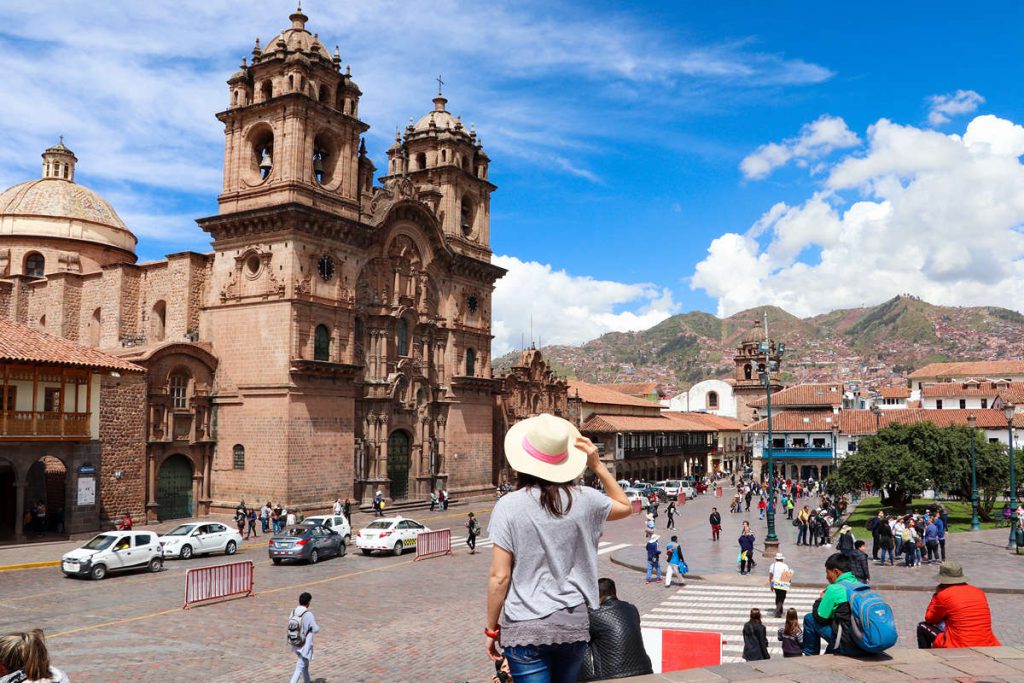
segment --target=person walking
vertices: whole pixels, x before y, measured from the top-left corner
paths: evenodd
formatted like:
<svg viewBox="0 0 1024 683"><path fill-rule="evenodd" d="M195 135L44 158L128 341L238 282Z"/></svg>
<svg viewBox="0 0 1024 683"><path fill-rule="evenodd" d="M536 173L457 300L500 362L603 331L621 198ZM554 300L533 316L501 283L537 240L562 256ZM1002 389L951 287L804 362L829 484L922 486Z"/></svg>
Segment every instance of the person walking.
<svg viewBox="0 0 1024 683"><path fill-rule="evenodd" d="M790 589L794 572L786 563L783 553L777 553L773 561L768 570L768 583L770 590L774 591L775 597L775 618L781 618L783 614L784 604L787 593Z"/></svg>
<svg viewBox="0 0 1024 683"><path fill-rule="evenodd" d="M795 506L793 497L790 495L786 501L785 506L787 513L787 520L794 520L794 510Z"/></svg>
<svg viewBox="0 0 1024 683"><path fill-rule="evenodd" d="M247 517L248 526L245 538L248 539L250 536L259 537L256 529L256 523L258 518L257 513L254 508L250 508Z"/></svg>
<svg viewBox="0 0 1024 683"><path fill-rule="evenodd" d="M749 619L743 628L743 639L744 645L742 654L744 661L766 660L770 658L765 627L762 623L760 610L754 607L750 612Z"/></svg>
<svg viewBox="0 0 1024 683"><path fill-rule="evenodd" d="M505 436L504 448L509 467L518 473L518 490L504 496L494 505L488 529L494 546L488 581L485 633L487 654L493 662L507 656L513 680L529 681L531 677L552 683L575 683L585 655L590 625L588 609L598 608L598 543L606 522L628 518L632 511L629 501L599 456L598 448L568 421L546 413L515 423ZM598 478L605 492L573 484L587 468Z"/></svg>
<svg viewBox="0 0 1024 683"><path fill-rule="evenodd" d="M341 516L343 508L341 501L339 496L335 501L333 505L333 514L336 516Z"/></svg>
<svg viewBox="0 0 1024 683"><path fill-rule="evenodd" d="M271 505L269 501L261 506L260 513L261 529L264 534L268 534L271 515Z"/></svg>
<svg viewBox="0 0 1024 683"><path fill-rule="evenodd" d="M793 608L789 608L786 614L785 624L778 629L778 639L782 645L783 657L798 657L803 656L802 648L803 642L803 632L800 626L800 622L797 610Z"/></svg>
<svg viewBox="0 0 1024 683"><path fill-rule="evenodd" d="M441 496L440 498L443 510L446 511L449 509L450 502L450 498L448 490L444 487L441 492Z"/></svg>
<svg viewBox="0 0 1024 683"><path fill-rule="evenodd" d="M753 554L755 537L750 528L748 521L744 521L738 542L740 549L740 574L745 575L749 573L753 566Z"/></svg>
<svg viewBox="0 0 1024 683"><path fill-rule="evenodd" d="M677 510L675 501L669 501L668 505L666 509L667 524L666 528L668 529L675 530L674 519Z"/></svg>
<svg viewBox="0 0 1024 683"><path fill-rule="evenodd" d="M347 521L351 526L351 502L349 498L346 498L343 504L342 508L343 514Z"/></svg>
<svg viewBox="0 0 1024 683"><path fill-rule="evenodd" d="M672 583L672 579L673 571L679 574L681 582L683 584L683 578L688 571L688 568L677 536L673 535L666 547L666 557L665 586L670 587Z"/></svg>
<svg viewBox="0 0 1024 683"><path fill-rule="evenodd" d="M237 508L235 515L235 520L238 532L240 536L246 533L247 515L245 508Z"/></svg>
<svg viewBox="0 0 1024 683"><path fill-rule="evenodd" d="M926 562L929 564L939 561L938 527L935 522L935 518L929 518L926 519L923 538L926 548Z"/></svg>
<svg viewBox="0 0 1024 683"><path fill-rule="evenodd" d="M805 504L797 515L798 527L798 535L796 543L798 545L810 545L808 538L808 529L810 517L810 512L808 506Z"/></svg>
<svg viewBox="0 0 1024 683"><path fill-rule="evenodd" d="M926 610L924 621L917 626L918 648L959 648L993 646L1001 646L992 629L991 612L984 592L979 588L969 585L960 564L955 562L943 562L936 577L937 587Z"/></svg>
<svg viewBox="0 0 1024 683"><path fill-rule="evenodd" d="M438 504L438 498L437 493L433 490L431 490L430 495L430 506L429 511L434 512Z"/></svg>
<svg viewBox="0 0 1024 683"><path fill-rule="evenodd" d="M295 513L286 509L284 511L285 519L285 523L289 528L295 526L297 521Z"/></svg>
<svg viewBox="0 0 1024 683"><path fill-rule="evenodd" d="M878 562L880 549L880 537L881 529L885 524L885 520L883 511L879 510L876 516L869 520L866 526L868 530L872 535L872 559Z"/></svg>
<svg viewBox="0 0 1024 683"><path fill-rule="evenodd" d="M375 517L384 517L383 507L384 509L384 497L381 490L377 490L374 497L372 505Z"/></svg>
<svg viewBox="0 0 1024 683"><path fill-rule="evenodd" d="M894 566L894 549L895 545L893 528L891 522L883 517L878 527L878 540L881 559L880 564L884 566L887 555L889 559L890 566Z"/></svg>
<svg viewBox="0 0 1024 683"><path fill-rule="evenodd" d="M279 501L275 506L274 505L272 518L273 526L273 532L277 534L281 533L284 520L284 511L282 506Z"/></svg>
<svg viewBox="0 0 1024 683"><path fill-rule="evenodd" d="M119 523L117 527L118 530L133 530L133 519L129 510L125 510Z"/></svg>
<svg viewBox="0 0 1024 683"><path fill-rule="evenodd" d="M852 557L856 540L849 525L843 525L836 540L836 549L846 555Z"/></svg>
<svg viewBox="0 0 1024 683"><path fill-rule="evenodd" d="M656 535L649 536L646 544L647 560L646 583L650 584L653 580L659 582L662 580L662 573L660 563L660 558L661 552L658 543L660 536Z"/></svg>
<svg viewBox="0 0 1024 683"><path fill-rule="evenodd" d="M937 540L942 562L946 561L946 532L947 524L946 517L947 513L941 505L937 509L936 516L934 520L938 533Z"/></svg>
<svg viewBox="0 0 1024 683"><path fill-rule="evenodd" d="M762 520L765 518L765 514L767 509L767 504L766 499L762 496L760 498L758 503L759 519Z"/></svg>
<svg viewBox="0 0 1024 683"><path fill-rule="evenodd" d="M481 529L479 521L475 519L475 513L471 511L467 513L468 519L465 525L467 532L467 545L470 549L469 554L475 554L476 542L476 538L480 533Z"/></svg>
<svg viewBox="0 0 1024 683"><path fill-rule="evenodd" d="M311 593L303 592L299 597L299 605L291 611L288 624L288 641L297 658L295 669L290 683L297 683L301 680L305 683L310 683L309 667L314 657L313 649L314 641L314 635L320 631L314 615L309 607L311 602Z"/></svg>
<svg viewBox="0 0 1024 683"><path fill-rule="evenodd" d="M853 553L850 555L851 561L851 571L859 581L866 584L870 583L870 561L868 556L863 549L866 544L864 540L856 540Z"/></svg>
<svg viewBox="0 0 1024 683"><path fill-rule="evenodd" d="M721 531L721 516L716 507L713 507L709 517L709 523L711 527L712 539L716 543L719 539Z"/></svg>

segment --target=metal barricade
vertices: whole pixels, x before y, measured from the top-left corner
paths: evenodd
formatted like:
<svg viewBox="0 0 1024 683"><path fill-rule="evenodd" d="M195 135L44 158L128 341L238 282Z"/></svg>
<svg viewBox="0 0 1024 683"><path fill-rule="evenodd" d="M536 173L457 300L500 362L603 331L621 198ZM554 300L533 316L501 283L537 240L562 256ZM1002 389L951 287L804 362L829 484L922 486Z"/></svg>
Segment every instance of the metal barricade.
<svg viewBox="0 0 1024 683"><path fill-rule="evenodd" d="M198 603L239 595L250 596L254 595L254 564L251 560L189 569L186 573L185 599L182 609L187 609Z"/></svg>
<svg viewBox="0 0 1024 683"><path fill-rule="evenodd" d="M638 514L642 512L643 508L642 501L638 499L634 499L631 503L632 511L633 514Z"/></svg>
<svg viewBox="0 0 1024 683"><path fill-rule="evenodd" d="M442 530L426 532L419 534L416 545L417 554L415 560L416 561L444 555L452 555L451 542L451 529L442 529Z"/></svg>

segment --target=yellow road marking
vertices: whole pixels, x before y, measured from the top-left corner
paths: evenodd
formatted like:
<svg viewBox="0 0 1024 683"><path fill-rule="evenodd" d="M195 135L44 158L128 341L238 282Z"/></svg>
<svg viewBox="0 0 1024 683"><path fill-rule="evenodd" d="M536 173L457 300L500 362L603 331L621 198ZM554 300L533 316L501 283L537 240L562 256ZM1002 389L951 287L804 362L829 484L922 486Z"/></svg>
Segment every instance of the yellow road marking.
<svg viewBox="0 0 1024 683"><path fill-rule="evenodd" d="M50 561L16 564L12 565L0 566L0 571L10 571L58 566L62 563L59 559L55 561Z"/></svg>
<svg viewBox="0 0 1024 683"><path fill-rule="evenodd" d="M262 591L254 592L255 596L275 593L288 590L316 585L370 573L382 571L412 564L416 560L409 560L402 562L396 563L325 578ZM120 619L82 627L47 635L51 639L87 631L114 626L157 617L169 614L179 614L184 611L179 607L137 616Z"/></svg>

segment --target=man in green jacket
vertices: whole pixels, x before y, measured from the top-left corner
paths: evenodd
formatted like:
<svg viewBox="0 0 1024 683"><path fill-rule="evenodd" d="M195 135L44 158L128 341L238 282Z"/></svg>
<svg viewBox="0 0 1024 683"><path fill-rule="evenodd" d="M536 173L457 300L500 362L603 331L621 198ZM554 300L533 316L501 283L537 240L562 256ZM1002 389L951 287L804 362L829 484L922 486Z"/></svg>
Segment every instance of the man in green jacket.
<svg viewBox="0 0 1024 683"><path fill-rule="evenodd" d="M829 584L824 590L812 609L804 618L803 637L803 655L808 656L820 655L820 643L823 638L826 642L826 654L834 653L848 655L860 654L859 650L850 638L850 627L851 613L845 584L854 584L859 583L851 571L851 559L842 553L834 553L825 562L825 573ZM836 643L837 630L841 633L840 642Z"/></svg>

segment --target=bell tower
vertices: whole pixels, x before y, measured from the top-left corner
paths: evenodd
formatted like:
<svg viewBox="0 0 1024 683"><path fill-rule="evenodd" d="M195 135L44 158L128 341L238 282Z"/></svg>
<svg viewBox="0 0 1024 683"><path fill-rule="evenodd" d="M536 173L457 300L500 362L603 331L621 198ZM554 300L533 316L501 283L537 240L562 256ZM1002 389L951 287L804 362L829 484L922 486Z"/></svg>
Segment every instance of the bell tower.
<svg viewBox="0 0 1024 683"><path fill-rule="evenodd" d="M735 374L733 381L733 392L736 399L738 419L746 424L753 422L754 411L748 403L765 396L768 389L773 393L781 390L780 368L783 346L777 343L768 336L766 323L754 319L750 328L743 338L734 358ZM764 383L767 376L768 388Z"/></svg>
<svg viewBox="0 0 1024 683"><path fill-rule="evenodd" d="M440 91L443 81L439 78L439 91L433 102L433 109L415 123L410 122L403 133L397 132L395 142L388 151L388 173L381 181L407 175L420 191L433 190L441 193L437 214L447 241L454 250L485 260L490 259L490 194L497 189L488 179L489 158L483 148L482 142L473 129L467 130L460 118L447 110L447 100Z"/></svg>
<svg viewBox="0 0 1024 683"><path fill-rule="evenodd" d="M305 29L308 18L299 8L289 18L291 25L262 47L257 37L250 65L244 58L239 70L229 78L229 108L216 116L225 126L225 159L223 191L218 198L221 214L298 202L357 220L364 173L360 175L360 135L370 127L357 118L360 92L347 67L342 71L338 47L331 55L316 35Z"/></svg>

